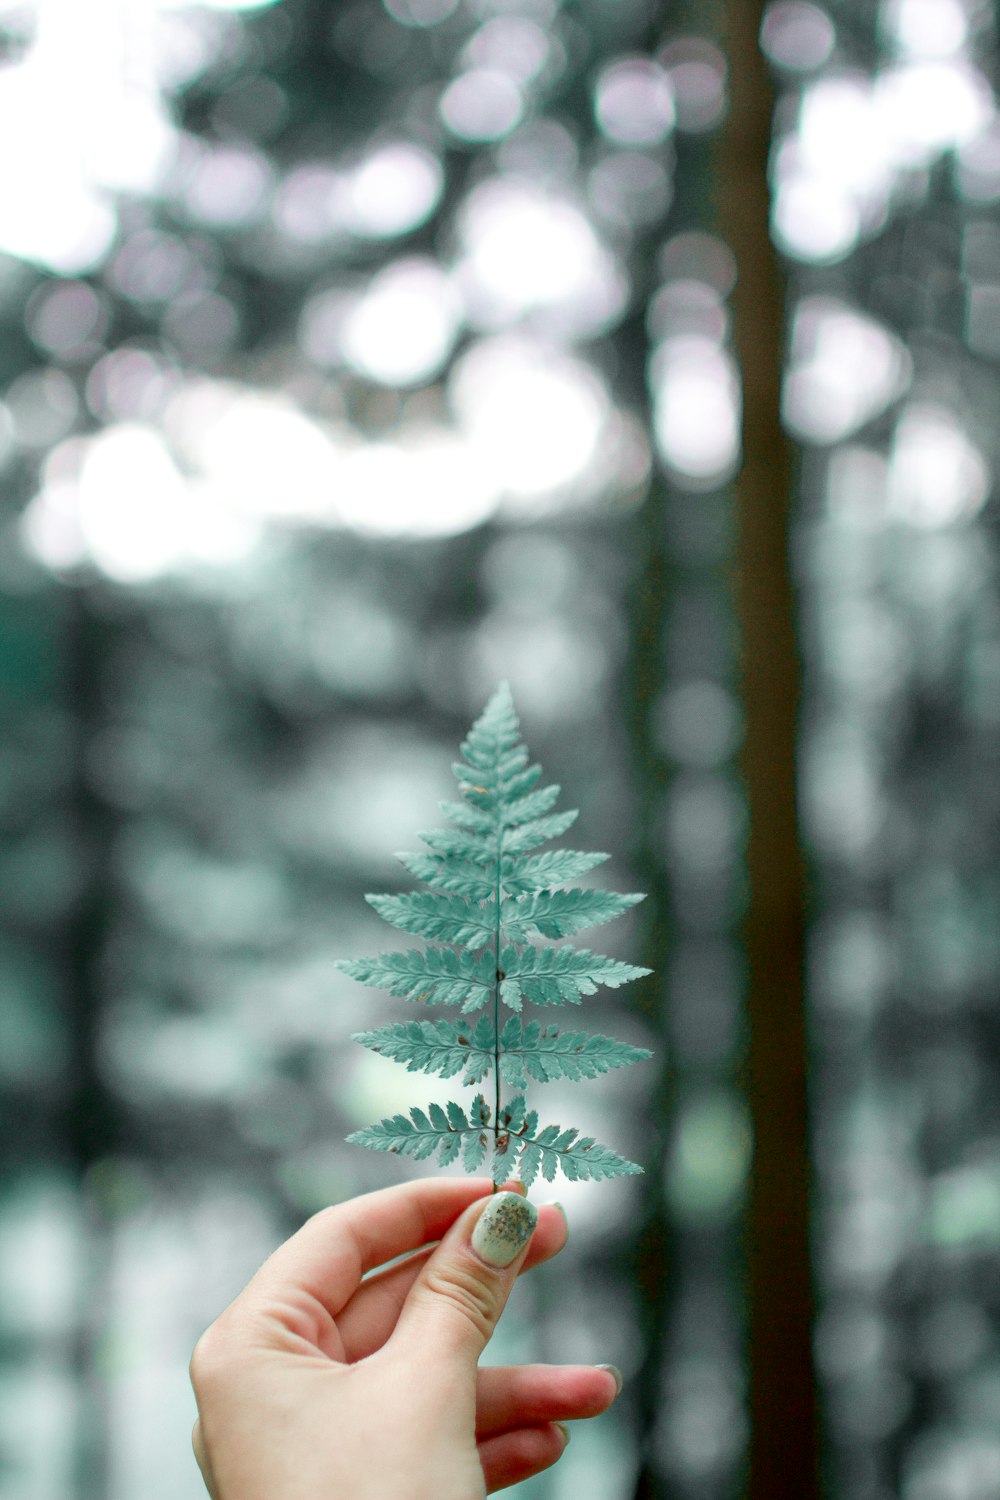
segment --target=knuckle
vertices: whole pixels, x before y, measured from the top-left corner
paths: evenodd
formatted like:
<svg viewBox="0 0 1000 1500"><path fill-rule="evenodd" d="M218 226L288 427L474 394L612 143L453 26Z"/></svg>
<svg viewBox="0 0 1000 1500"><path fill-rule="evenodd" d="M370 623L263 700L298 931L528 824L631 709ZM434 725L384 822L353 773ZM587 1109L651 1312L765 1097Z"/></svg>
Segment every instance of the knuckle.
<svg viewBox="0 0 1000 1500"><path fill-rule="evenodd" d="M204 1391L215 1386L224 1375L228 1363L224 1337L217 1323L210 1326L199 1338L194 1347L189 1364L189 1372L191 1383L196 1393Z"/></svg>
<svg viewBox="0 0 1000 1500"><path fill-rule="evenodd" d="M426 1286L433 1297L442 1298L456 1309L482 1340L488 1339L493 1330L498 1312L495 1294L483 1281L476 1268L469 1263L457 1263L445 1268L428 1267Z"/></svg>

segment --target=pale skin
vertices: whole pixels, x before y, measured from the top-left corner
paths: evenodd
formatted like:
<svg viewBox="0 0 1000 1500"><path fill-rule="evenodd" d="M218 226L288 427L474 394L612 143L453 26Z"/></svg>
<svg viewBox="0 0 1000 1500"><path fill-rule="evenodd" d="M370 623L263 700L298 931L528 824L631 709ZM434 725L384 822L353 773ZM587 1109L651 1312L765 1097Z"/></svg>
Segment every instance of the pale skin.
<svg viewBox="0 0 1000 1500"><path fill-rule="evenodd" d="M566 1429L557 1424L599 1414L613 1402L619 1386L613 1373L598 1366L544 1365L477 1368L518 1274L557 1255L567 1240L565 1218L556 1206L540 1206L533 1236L507 1269L492 1268L471 1249L470 1233L492 1190L488 1179L421 1179L362 1196L320 1212L278 1249L199 1340L190 1371L200 1413L193 1435L195 1453L212 1500L478 1500L553 1465L566 1445Z"/></svg>

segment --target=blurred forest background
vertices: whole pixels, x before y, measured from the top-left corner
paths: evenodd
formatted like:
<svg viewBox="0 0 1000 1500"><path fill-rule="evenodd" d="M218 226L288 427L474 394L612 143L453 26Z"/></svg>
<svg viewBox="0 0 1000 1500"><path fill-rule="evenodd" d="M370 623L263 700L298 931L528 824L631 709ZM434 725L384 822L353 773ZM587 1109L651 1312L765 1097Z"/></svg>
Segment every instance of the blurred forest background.
<svg viewBox="0 0 1000 1500"><path fill-rule="evenodd" d="M578 1429L558 1468L519 1489L527 1500L812 1500L870 1500L995 1500L1000 1490L1000 1106L998 1096L1000 607L994 474L1000 462L1000 128L995 7L984 0L0 0L0 674L2 1188L0 1192L0 1500L196 1500L187 1361L196 1336L305 1213L409 1170L342 1143L349 1130L428 1096L428 1084L347 1041L351 1031L405 1014L334 971L336 958L378 950L385 933L361 896L408 882L391 855L436 821L458 739L500 678L510 679L529 746L581 813L579 843L612 852L606 884L652 896L610 931L609 949L656 972L608 1001L608 1031L656 1050L653 1062L573 1091L572 1116L646 1166L645 1177L559 1187L573 1230L562 1261L525 1279L489 1357L616 1361L627 1386L613 1413Z"/></svg>

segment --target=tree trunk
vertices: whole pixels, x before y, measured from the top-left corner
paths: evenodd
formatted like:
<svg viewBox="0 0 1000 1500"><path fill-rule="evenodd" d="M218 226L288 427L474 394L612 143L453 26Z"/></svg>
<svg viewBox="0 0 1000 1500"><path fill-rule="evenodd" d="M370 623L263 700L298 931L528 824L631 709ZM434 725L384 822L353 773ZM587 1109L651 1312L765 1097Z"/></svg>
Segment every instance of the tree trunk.
<svg viewBox="0 0 1000 1500"><path fill-rule="evenodd" d="M779 412L785 314L783 279L769 237L768 161L774 97L757 41L764 8L762 0L728 0L726 21L732 102L719 156L720 228L737 259L739 280L734 293L734 337L743 379L743 464L737 483L737 605L740 622L742 693L747 728L741 765L749 812L748 897L744 926L749 1036L745 1078L755 1134L747 1223L747 1256L750 1438L748 1500L808 1500L818 1494L816 1403L811 1349L812 1301L809 1244L809 1158L807 1133L803 874L796 813L796 739L799 668L789 554L791 463Z"/></svg>

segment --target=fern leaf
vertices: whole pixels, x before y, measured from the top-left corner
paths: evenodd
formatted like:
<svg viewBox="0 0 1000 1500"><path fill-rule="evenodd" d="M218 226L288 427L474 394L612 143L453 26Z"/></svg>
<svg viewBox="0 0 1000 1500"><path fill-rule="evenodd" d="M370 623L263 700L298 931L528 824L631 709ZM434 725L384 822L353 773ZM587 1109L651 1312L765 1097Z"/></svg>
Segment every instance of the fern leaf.
<svg viewBox="0 0 1000 1500"><path fill-rule="evenodd" d="M440 1105L431 1104L426 1112L416 1107L411 1109L409 1117L399 1113L353 1133L346 1140L371 1149L405 1155L420 1160L435 1156L443 1165L453 1161L461 1150L464 1160L475 1160L474 1170L484 1156L489 1140L486 1130L490 1113L482 1096L478 1096L473 1106L471 1120L459 1104L449 1103L446 1112Z"/></svg>
<svg viewBox="0 0 1000 1500"><path fill-rule="evenodd" d="M481 806L488 806L488 799L494 795L494 788L497 780L495 769L473 767L461 761L452 763L452 772L459 784L463 797Z"/></svg>
<svg viewBox="0 0 1000 1500"><path fill-rule="evenodd" d="M521 766L512 767L500 779L500 793L509 805L528 794L535 786L541 775L542 768L538 765L527 765L527 753Z"/></svg>
<svg viewBox="0 0 1000 1500"><path fill-rule="evenodd" d="M443 813L454 823L460 827L471 832L490 833L494 831L496 826L496 818L491 810L482 808L470 800L464 802L442 801L439 805Z"/></svg>
<svg viewBox="0 0 1000 1500"><path fill-rule="evenodd" d="M506 826L512 828L540 817L549 812L557 800L561 789L558 785L552 784L506 801L503 811L503 820Z"/></svg>
<svg viewBox="0 0 1000 1500"><path fill-rule="evenodd" d="M452 768L464 801L484 811L493 812L503 803L509 806L532 791L542 774L540 765L527 765L527 753L515 757L505 757L503 764L505 769L502 774L500 768L472 767L460 762L453 763Z"/></svg>
<svg viewBox="0 0 1000 1500"><path fill-rule="evenodd" d="M503 852L505 856L533 849L552 838L557 837L566 832L578 816L577 810L568 810L561 813L533 819L513 828L505 829L503 836Z"/></svg>
<svg viewBox="0 0 1000 1500"><path fill-rule="evenodd" d="M418 837L436 853L458 857L475 863L492 864L496 857L495 845L488 841L483 835L456 829L435 829L419 833Z"/></svg>
<svg viewBox="0 0 1000 1500"><path fill-rule="evenodd" d="M479 1094L475 1098L470 1114L471 1129L464 1136L462 1151L463 1164L467 1172L475 1172L483 1164L490 1141L489 1134L491 1111L483 1095Z"/></svg>
<svg viewBox="0 0 1000 1500"><path fill-rule="evenodd" d="M366 985L387 990L392 994L411 1000L453 1005L465 1003L463 1008L470 1010L481 1008L489 997L495 978L493 963L490 954L475 955L467 951L454 952L447 948L384 953L374 958L339 961L337 967Z"/></svg>
<svg viewBox="0 0 1000 1500"><path fill-rule="evenodd" d="M567 890L551 890L536 892L511 900L502 901L501 918L505 935L515 942L527 942L538 934L550 938L565 937L589 927L607 923L644 899L643 894L621 894L598 890L574 888Z"/></svg>
<svg viewBox="0 0 1000 1500"><path fill-rule="evenodd" d="M365 899L387 922L401 930L433 940L441 940L473 947L482 946L492 939L495 923L494 915L455 896L438 895L430 892L399 895L366 895Z"/></svg>
<svg viewBox="0 0 1000 1500"><path fill-rule="evenodd" d="M589 1079L650 1056L649 1052L601 1035L557 1028L521 1018L524 1004L577 1004L601 985L614 988L650 971L569 945L535 946L613 920L643 898L571 885L608 856L575 850L533 851L569 830L578 814L554 811L560 787L540 785L541 767L530 763L506 683L492 697L462 743L462 759L453 766L460 798L440 804L451 826L420 834L428 852L399 854L400 862L429 889L417 893L369 895L367 901L390 924L427 941L431 946L342 962L337 966L354 978L411 1001L460 1007L458 1021L409 1020L354 1034L357 1042L409 1069L478 1085L496 1068L497 1112L494 1119L482 1093L477 1095L468 1113L456 1101L393 1115L348 1137L370 1148L479 1169L489 1154L497 1187L518 1171L528 1185L540 1175L550 1181L560 1169L570 1179L596 1179L638 1172L640 1168L574 1128L539 1124L537 1112L527 1110L523 1092L530 1082ZM517 1096L501 1109L500 1090L505 1083ZM500 1027L499 1005L511 1012Z"/></svg>
<svg viewBox="0 0 1000 1500"><path fill-rule="evenodd" d="M586 950L566 945L558 948L503 948L499 962L504 976L501 986L501 997L510 1008L520 1010L523 998L538 1004L580 1003L582 995L595 993L598 985L614 988L649 973L648 969L636 967Z"/></svg>
<svg viewBox="0 0 1000 1500"><path fill-rule="evenodd" d="M562 1078L574 1081L594 1078L611 1070L643 1060L653 1055L647 1049L637 1048L600 1034L562 1031L553 1026L542 1028L538 1022L523 1024L515 1014L508 1019L501 1033L500 1065L502 1078L514 1088L526 1088L529 1077L540 1083ZM486 1068L490 1066L491 1058L487 1055Z"/></svg>
<svg viewBox="0 0 1000 1500"><path fill-rule="evenodd" d="M474 1028L445 1021L407 1021L352 1035L352 1039L376 1053L405 1065L408 1071L436 1074L446 1079L463 1072L462 1083L467 1085L478 1083L491 1071L493 1064L493 1027L491 1017L482 1015Z"/></svg>
<svg viewBox="0 0 1000 1500"><path fill-rule="evenodd" d="M515 795L511 788L522 776L529 775L536 779L535 773L540 771L540 767L528 767L529 756L527 749L521 742L517 745L501 754L497 765L498 783L507 796Z"/></svg>
<svg viewBox="0 0 1000 1500"><path fill-rule="evenodd" d="M414 876L434 888L463 895L471 900L481 900L489 898L494 892L495 876L481 866L445 855L418 853L400 853L395 856Z"/></svg>
<svg viewBox="0 0 1000 1500"><path fill-rule="evenodd" d="M510 895L524 894L563 885L585 873L609 858L608 854L569 850L553 850L540 855L505 858L502 884L505 892Z"/></svg>
<svg viewBox="0 0 1000 1500"><path fill-rule="evenodd" d="M473 725L461 747L466 762L472 769L491 771L498 769L502 772L503 764L520 750L518 725L509 686L504 682L492 696L483 712Z"/></svg>
<svg viewBox="0 0 1000 1500"><path fill-rule="evenodd" d="M526 1187L530 1187L540 1171L546 1180L551 1182L559 1169L569 1180L593 1180L642 1173L642 1168L590 1137L580 1136L576 1129L563 1130L559 1125L549 1125L538 1131L538 1117L534 1111L526 1112L524 1096L517 1096L500 1112L492 1166L495 1182L505 1181L516 1171Z"/></svg>

